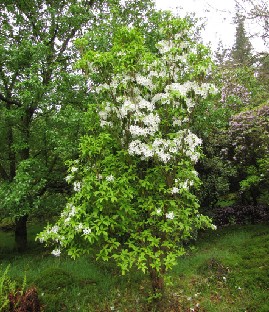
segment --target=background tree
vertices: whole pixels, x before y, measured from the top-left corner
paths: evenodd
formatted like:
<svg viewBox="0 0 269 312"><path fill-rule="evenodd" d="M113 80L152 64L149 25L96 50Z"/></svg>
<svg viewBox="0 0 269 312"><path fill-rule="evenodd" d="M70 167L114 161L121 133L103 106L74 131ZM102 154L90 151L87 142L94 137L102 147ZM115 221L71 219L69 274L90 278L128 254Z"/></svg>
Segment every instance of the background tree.
<svg viewBox="0 0 269 312"><path fill-rule="evenodd" d="M76 158L78 138L83 131L82 114L90 97L90 89L84 82L84 77L72 69L78 54L74 49L72 41L84 32L86 28L92 28L98 33L96 26L109 11L114 11L116 16L120 16L119 12L124 13L121 19L128 18L130 22L143 14L143 10L151 6L151 1L145 1L136 8L133 1L126 1L122 9L119 1L33 1L2 1L0 5L1 21L0 49L1 53L0 68L0 89L1 143L0 162L1 196L2 217L7 216L15 218L15 237L18 249L22 250L26 247L27 237L26 223L28 216L37 211L40 217L40 205L44 208L44 202L40 200L43 195L46 203L50 194L55 195L59 201L54 207L64 202L64 198L60 195L68 189L64 179L66 169L64 164L67 159ZM105 38L99 37L99 46ZM53 205L55 197L49 206Z"/></svg>
<svg viewBox="0 0 269 312"><path fill-rule="evenodd" d="M246 34L244 22L245 22L245 17L242 16L240 12L238 6L234 22L236 26L236 29L235 42L231 52L232 62L233 60L234 65L241 66L247 66L251 65L251 61L252 56L251 54L252 50L252 46L248 37Z"/></svg>
<svg viewBox="0 0 269 312"><path fill-rule="evenodd" d="M252 36L257 36L263 39L266 46L268 46L269 40L268 42L269 36L269 25L268 21L269 15L269 11L268 2L265 0L236 0L237 7L240 8L241 13L249 20L251 21L252 20L256 23L261 27L260 31L257 33L252 33Z"/></svg>
<svg viewBox="0 0 269 312"><path fill-rule="evenodd" d="M269 119L269 109L268 105L262 105L260 107L242 112L232 117L229 131L231 139L231 143L233 152L233 160L237 165L239 185L238 184L240 197L243 204L251 203L256 207L261 196L265 199L263 203L268 203L268 185L267 181L268 159L269 133L268 123Z"/></svg>
<svg viewBox="0 0 269 312"><path fill-rule="evenodd" d="M199 193L199 198L204 209L211 214L215 207L219 205L225 205L233 203L239 198L240 183L242 176L242 169L234 159L234 147L231 141L230 122L234 116L245 110L250 110L264 103L268 96L266 89L261 81L257 76L258 68L254 66L255 58L252 54L252 49L249 37L245 29L244 24L246 17L242 15L240 7L237 7L237 11L235 19L236 32L235 37L235 43L231 51L224 50L220 48L216 55L216 65L214 75L206 78L214 81L221 91L220 97L216 97L210 103L196 106L195 113L193 120L193 126L195 130L203 140L203 146L204 156L197 165L197 169L203 182L202 186Z"/></svg>

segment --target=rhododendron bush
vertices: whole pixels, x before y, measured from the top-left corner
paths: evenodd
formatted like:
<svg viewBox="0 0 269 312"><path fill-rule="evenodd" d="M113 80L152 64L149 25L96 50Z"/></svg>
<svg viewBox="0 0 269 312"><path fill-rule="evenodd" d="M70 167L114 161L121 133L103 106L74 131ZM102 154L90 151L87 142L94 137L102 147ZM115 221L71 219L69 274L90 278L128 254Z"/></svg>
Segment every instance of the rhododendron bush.
<svg viewBox="0 0 269 312"><path fill-rule="evenodd" d="M250 204L251 203L257 206L259 197L264 193L268 198L268 183L269 163L268 159L269 145L269 104L264 104L251 110L244 111L236 115L231 118L229 132L231 141L233 156L233 161L236 165L240 182L240 191L243 202ZM268 202L267 198L264 202Z"/></svg>
<svg viewBox="0 0 269 312"><path fill-rule="evenodd" d="M133 266L150 274L153 290L157 292L163 289L163 276L176 262L177 258L185 253L184 243L200 228L215 228L210 219L198 213L199 204L192 191L201 184L194 166L200 157L202 141L190 130L190 119L194 108L198 103L207 99L210 94L217 93L214 85L202 81L202 77L206 77L210 70L211 62L207 48L192 40L192 26L188 20L171 18L160 24L160 36L162 40L156 45L158 53L150 52L145 45L143 35L133 28L121 28L114 36L111 50L106 52L86 51L78 65L88 74L88 83L96 99L96 104L90 104L87 114L88 134L81 141L81 154L79 159L70 164L70 173L66 179L73 184L74 194L55 225L47 227L45 231L38 236L41 241L54 242L56 246L52 253L57 256L64 250L73 257L98 251L97 257L105 260L114 259L121 269L123 274ZM82 39L77 45L83 45L87 46L87 40Z"/></svg>

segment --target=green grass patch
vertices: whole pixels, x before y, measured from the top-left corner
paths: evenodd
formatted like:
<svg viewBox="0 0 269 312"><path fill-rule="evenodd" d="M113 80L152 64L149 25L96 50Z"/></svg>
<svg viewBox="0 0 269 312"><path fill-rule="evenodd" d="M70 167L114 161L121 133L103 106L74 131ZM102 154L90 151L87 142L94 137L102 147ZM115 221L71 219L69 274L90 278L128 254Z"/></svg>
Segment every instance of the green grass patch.
<svg viewBox="0 0 269 312"><path fill-rule="evenodd" d="M178 260L178 264L167 277L167 283L166 296L164 302L164 310L169 312L178 311L238 312L243 311L252 312L269 312L269 229L268 224L263 225L234 226L203 233L200 236L193 251ZM34 244L34 248L30 248L28 253L21 255L9 252L5 249L5 254L1 255L0 271L3 272L8 264L11 263L8 276L20 286L26 274L28 286L36 286L45 312L70 311L126 311L133 312L155 311L147 305L147 296L150 291L150 286L146 276L134 270L125 276L121 276L119 269L111 262L96 262L93 257L83 257L75 261L66 257L54 258L49 251ZM11 243L12 239L9 232L1 232L0 237ZM30 226L30 237L34 237L38 230L39 226Z"/></svg>

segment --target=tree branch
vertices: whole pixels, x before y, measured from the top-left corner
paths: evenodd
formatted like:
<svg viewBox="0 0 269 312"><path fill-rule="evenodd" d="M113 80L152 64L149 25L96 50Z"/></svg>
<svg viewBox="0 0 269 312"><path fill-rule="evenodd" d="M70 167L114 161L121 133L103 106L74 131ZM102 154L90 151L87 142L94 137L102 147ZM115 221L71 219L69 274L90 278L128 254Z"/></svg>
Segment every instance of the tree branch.
<svg viewBox="0 0 269 312"><path fill-rule="evenodd" d="M0 100L1 100L6 103L11 104L18 105L16 106L21 107L21 103L19 101L5 97L1 92L0 94Z"/></svg>
<svg viewBox="0 0 269 312"><path fill-rule="evenodd" d="M9 181L9 177L6 171L0 162L0 178L1 178L7 181L8 179Z"/></svg>

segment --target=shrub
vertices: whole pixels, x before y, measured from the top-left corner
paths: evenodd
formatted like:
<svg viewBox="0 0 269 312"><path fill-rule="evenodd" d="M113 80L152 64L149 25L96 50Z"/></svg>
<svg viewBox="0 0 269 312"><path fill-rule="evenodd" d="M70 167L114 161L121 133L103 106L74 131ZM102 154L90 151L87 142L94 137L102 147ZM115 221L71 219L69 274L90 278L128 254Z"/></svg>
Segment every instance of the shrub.
<svg viewBox="0 0 269 312"><path fill-rule="evenodd" d="M25 292L21 291L17 291L13 293L10 293L8 297L9 301L9 311L12 312L40 312L41 310L40 301L39 303L38 294L36 288L33 287L28 289Z"/></svg>
<svg viewBox="0 0 269 312"><path fill-rule="evenodd" d="M260 205L262 204L256 206L252 205L237 205L217 208L214 213L213 219L216 225L223 226L231 224L244 224L264 222L269 220L269 207L266 205Z"/></svg>
<svg viewBox="0 0 269 312"><path fill-rule="evenodd" d="M45 270L45 271L41 272L40 276L35 280L37 287L47 292L54 292L58 290L60 288L64 288L69 285L73 284L74 280L74 277L63 269L59 268L52 268L54 267Z"/></svg>
<svg viewBox="0 0 269 312"><path fill-rule="evenodd" d="M0 280L0 311L3 312L37 312L41 311L41 309L36 289L34 287L26 289L26 278L25 276L20 291L16 283L16 282L12 280L8 277L9 265L1 275Z"/></svg>
<svg viewBox="0 0 269 312"><path fill-rule="evenodd" d="M6 311L7 308L9 304L9 301L8 296L9 292L14 291L16 287L16 285L14 281L11 281L7 274L10 266L7 266L3 273L1 271L0 282L0 311Z"/></svg>

